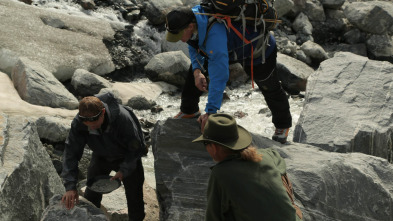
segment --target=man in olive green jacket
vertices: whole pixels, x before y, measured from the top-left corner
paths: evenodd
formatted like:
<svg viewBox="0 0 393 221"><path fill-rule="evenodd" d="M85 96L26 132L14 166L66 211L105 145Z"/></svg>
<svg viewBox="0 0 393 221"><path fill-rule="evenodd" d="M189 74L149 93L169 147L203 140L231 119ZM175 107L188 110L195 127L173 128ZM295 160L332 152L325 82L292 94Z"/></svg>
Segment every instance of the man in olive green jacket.
<svg viewBox="0 0 393 221"><path fill-rule="evenodd" d="M232 116L225 114L214 114L209 116L206 126L202 135L192 142L203 142L214 161L218 162L212 169L207 192L207 202L208 202L205 221L230 221L234 220L249 221L259 221L263 220L280 221L293 221L302 219L302 215L300 209L294 204L292 187L286 174L286 165L284 160L274 149L257 149L251 146L252 138L248 131L242 127L237 125L235 120Z"/></svg>

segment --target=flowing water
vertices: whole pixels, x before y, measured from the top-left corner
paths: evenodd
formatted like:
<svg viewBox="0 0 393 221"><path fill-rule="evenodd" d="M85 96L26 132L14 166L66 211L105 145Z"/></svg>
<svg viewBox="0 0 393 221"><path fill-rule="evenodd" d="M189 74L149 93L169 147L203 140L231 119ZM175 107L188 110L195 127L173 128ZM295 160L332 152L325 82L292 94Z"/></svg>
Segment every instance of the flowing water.
<svg viewBox="0 0 393 221"><path fill-rule="evenodd" d="M238 124L244 127L251 132L270 138L273 135L275 128L272 122L271 113L267 106L262 94L256 84L254 89L252 89L250 81L244 84L235 89L231 90L227 88L226 92L229 96L229 100L225 101L224 102L219 112L222 113L226 113L237 116L236 119ZM170 95L165 93L160 95L155 102L165 110L157 114L152 114L150 110L139 111L135 110L137 116L153 122L165 120L174 116L180 111L180 93L174 95ZM154 158L151 150L146 158L143 159L146 175L146 180L151 186L155 187L154 172ZM303 108L304 99L295 99L289 98L290 108L292 116L292 129L296 124L298 119ZM202 112L207 102L207 94L203 94L199 105ZM288 137L288 141L291 141L293 137L293 130L291 130ZM140 79L137 81L147 82L151 82L147 79ZM240 115L244 115L244 117L240 117Z"/></svg>

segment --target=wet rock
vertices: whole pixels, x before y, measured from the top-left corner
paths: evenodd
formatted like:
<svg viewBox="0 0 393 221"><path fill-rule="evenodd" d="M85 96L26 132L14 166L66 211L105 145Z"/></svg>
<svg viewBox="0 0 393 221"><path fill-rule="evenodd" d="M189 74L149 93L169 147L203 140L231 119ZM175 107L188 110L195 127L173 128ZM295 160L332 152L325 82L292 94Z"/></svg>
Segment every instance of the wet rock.
<svg viewBox="0 0 393 221"><path fill-rule="evenodd" d="M145 97L141 96L135 96L137 97L133 97L127 102L127 106L129 106L134 109L139 110L145 110L150 109L156 104L155 102L151 100L147 100Z"/></svg>

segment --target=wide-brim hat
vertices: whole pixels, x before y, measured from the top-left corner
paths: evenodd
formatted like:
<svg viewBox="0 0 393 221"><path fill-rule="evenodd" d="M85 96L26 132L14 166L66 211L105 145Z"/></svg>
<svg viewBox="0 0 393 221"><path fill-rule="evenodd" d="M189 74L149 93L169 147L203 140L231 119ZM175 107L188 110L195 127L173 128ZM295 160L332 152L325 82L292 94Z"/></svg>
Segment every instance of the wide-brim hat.
<svg viewBox="0 0 393 221"><path fill-rule="evenodd" d="M235 119L231 116L227 114L213 114L209 116L202 135L191 142L200 142L204 141L211 142L221 145L234 150L240 150L245 148L249 146L252 141L252 137L248 131L244 128L238 125L237 124Z"/></svg>
<svg viewBox="0 0 393 221"><path fill-rule="evenodd" d="M193 21L194 17L193 13L191 9L187 7L180 7L178 8L173 10L166 15L166 29L167 31L166 36L166 40L169 42L176 42L180 40L182 38L185 28L187 28L189 24Z"/></svg>

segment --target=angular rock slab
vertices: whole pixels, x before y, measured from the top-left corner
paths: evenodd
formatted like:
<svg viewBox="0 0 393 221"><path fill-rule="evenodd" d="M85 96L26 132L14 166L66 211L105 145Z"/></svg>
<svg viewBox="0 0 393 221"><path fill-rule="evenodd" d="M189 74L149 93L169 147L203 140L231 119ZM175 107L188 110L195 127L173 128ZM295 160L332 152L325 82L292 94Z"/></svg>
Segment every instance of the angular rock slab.
<svg viewBox="0 0 393 221"><path fill-rule="evenodd" d="M49 199L55 194L63 194L65 191L61 180L52 164L49 156L40 141L34 124L28 118L21 116L15 116L9 117L2 115L6 117L8 124L2 134L7 142L3 145L1 153L0 178L0 220L5 220L34 221L39 220L44 209L49 203ZM4 127L0 126L3 131Z"/></svg>
<svg viewBox="0 0 393 221"><path fill-rule="evenodd" d="M277 70L279 78L282 84L287 88L294 91L306 91L307 79L314 71L314 70L306 64L285 54L278 53L277 58Z"/></svg>
<svg viewBox="0 0 393 221"><path fill-rule="evenodd" d="M66 89L62 83L53 76L50 72L45 69L38 63L31 60L27 58L21 58L16 65L12 72L12 80L17 91L21 98L29 103L43 106L47 106L55 108L77 109L79 103L77 99Z"/></svg>
<svg viewBox="0 0 393 221"><path fill-rule="evenodd" d="M27 5L18 1L2 0L0 3L0 37L1 47L8 50L0 50L0 70L8 73L13 62L16 62L16 57L26 57L43 65L45 69L53 73L55 77L61 81L67 80L71 78L75 70L80 68L90 71L99 75L103 75L114 71L115 67L110 54L102 39L112 40L115 33L110 23L103 20L70 15L52 10L43 9L33 5ZM56 21L56 25L49 21Z"/></svg>
<svg viewBox="0 0 393 221"><path fill-rule="evenodd" d="M393 104L392 100L393 88L393 64L386 62L376 61L346 52L339 52L334 57L323 62L318 70L309 77L304 108L295 128L293 141L317 146L329 151L342 152L360 152L384 158L392 162L393 120Z"/></svg>
<svg viewBox="0 0 393 221"><path fill-rule="evenodd" d="M152 147L155 161L154 161L157 197L160 205L160 220L196 220L204 220L206 205L206 197L207 183L210 172L210 167L215 165L202 143L191 143L192 140L199 136L200 130L195 119L169 119L165 121L159 121L156 125L152 133Z"/></svg>
<svg viewBox="0 0 393 221"><path fill-rule="evenodd" d="M256 134L252 134L254 145L261 148L275 148L286 161L288 175L293 185L296 204L301 208L305 221L346 220L368 221L373 220L390 220L393 215L393 166L384 159L359 153L333 153L309 145L294 143L287 145L282 145L267 138ZM209 167L214 164L209 156L203 144L190 143L193 139L200 135L200 131L195 119L169 119L164 122L158 122L153 132L152 140L155 159L155 169L157 184L157 194L160 206L160 220L168 220L196 221L203 220L206 207L206 191L208 179L210 172Z"/></svg>

